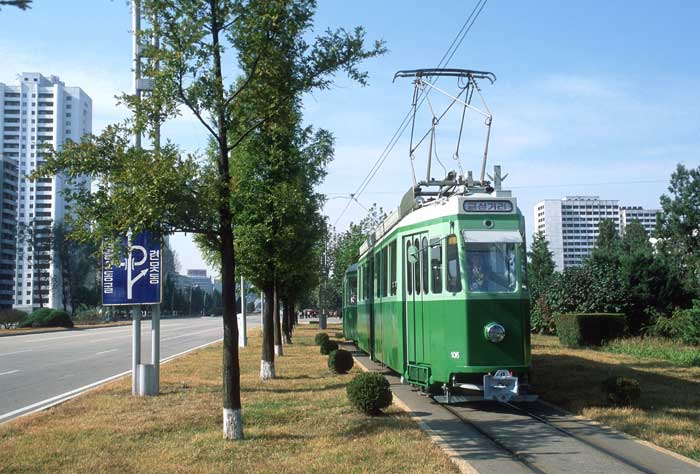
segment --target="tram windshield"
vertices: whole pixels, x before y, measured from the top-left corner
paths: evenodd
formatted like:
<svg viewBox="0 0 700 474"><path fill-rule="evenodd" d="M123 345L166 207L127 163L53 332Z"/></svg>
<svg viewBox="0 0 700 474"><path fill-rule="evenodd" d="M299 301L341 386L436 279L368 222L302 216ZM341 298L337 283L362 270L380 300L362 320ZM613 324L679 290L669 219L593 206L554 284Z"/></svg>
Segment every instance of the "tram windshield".
<svg viewBox="0 0 700 474"><path fill-rule="evenodd" d="M515 244L494 242L482 243L468 242L466 246L466 265L469 290L473 292L512 292L516 290L516 273Z"/></svg>

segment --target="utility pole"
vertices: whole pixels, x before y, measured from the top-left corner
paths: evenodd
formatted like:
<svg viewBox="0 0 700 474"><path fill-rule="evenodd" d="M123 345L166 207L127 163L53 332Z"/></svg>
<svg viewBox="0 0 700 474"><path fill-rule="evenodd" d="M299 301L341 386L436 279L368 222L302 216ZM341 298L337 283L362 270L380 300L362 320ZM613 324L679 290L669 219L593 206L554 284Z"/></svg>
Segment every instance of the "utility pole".
<svg viewBox="0 0 700 474"><path fill-rule="evenodd" d="M322 264L322 286L319 287L319 304L320 308L319 321L319 329L327 329L327 322L324 305L323 296L326 291L327 267L327 239L324 239L324 248Z"/></svg>
<svg viewBox="0 0 700 474"><path fill-rule="evenodd" d="M133 82L134 93L139 101L140 100L141 92L139 88L139 83L141 72L139 45L139 41L138 37L140 32L141 6L140 0L132 0L132 26L133 34L132 38ZM141 362L141 314L139 306L132 306L133 329L132 338L132 395L139 395L139 370ZM138 131L135 135L135 146L136 150L141 149L141 137ZM131 256L127 254L127 264ZM130 235L128 245L131 245L131 237Z"/></svg>
<svg viewBox="0 0 700 474"><path fill-rule="evenodd" d="M239 327L239 347L243 348L247 347L247 328L246 299L245 297L246 295L244 277L242 276L240 277L241 297L241 323Z"/></svg>
<svg viewBox="0 0 700 474"><path fill-rule="evenodd" d="M151 316L151 364L141 364L141 305L132 306L133 329L132 342L132 395L157 395L159 391L160 327L160 300L154 304ZM153 89L152 78L141 78L141 59L142 53L140 45L141 23L141 0L132 0L132 49L133 71L133 90L138 103L141 99L142 91L149 91ZM157 154L160 149L160 124L156 122L153 147ZM134 147L137 151L141 149L141 132L137 131L134 138ZM131 251L132 235L128 236L128 246L127 265L132 258ZM158 47L160 41L155 36L151 39L153 47ZM158 291L162 299L162 281L160 281L161 286Z"/></svg>

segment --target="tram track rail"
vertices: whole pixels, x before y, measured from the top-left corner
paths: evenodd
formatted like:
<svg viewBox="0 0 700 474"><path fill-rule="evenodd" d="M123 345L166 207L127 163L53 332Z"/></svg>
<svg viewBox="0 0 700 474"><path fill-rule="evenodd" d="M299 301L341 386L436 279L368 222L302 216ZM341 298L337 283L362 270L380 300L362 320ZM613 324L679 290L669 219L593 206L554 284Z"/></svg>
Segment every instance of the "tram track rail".
<svg viewBox="0 0 700 474"><path fill-rule="evenodd" d="M590 473L613 472L617 474L637 473L652 474L663 472L646 467L622 455L605 448L596 443L561 426L519 404L492 402L485 402L452 405L440 404L448 411L482 435L499 448L511 455L513 459L535 474L558 474L563 472ZM517 429L509 431L508 425L517 425ZM525 427L524 423L535 423L531 428ZM546 407L536 401L535 406ZM527 445L528 441L539 442ZM583 458L585 464L580 463Z"/></svg>

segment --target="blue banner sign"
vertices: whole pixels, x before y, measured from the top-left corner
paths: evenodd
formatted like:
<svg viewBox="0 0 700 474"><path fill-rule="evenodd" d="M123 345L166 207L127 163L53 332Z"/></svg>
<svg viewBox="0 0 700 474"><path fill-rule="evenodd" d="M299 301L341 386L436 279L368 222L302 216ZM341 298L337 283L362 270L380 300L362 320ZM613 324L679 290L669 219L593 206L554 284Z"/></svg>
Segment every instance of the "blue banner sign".
<svg viewBox="0 0 700 474"><path fill-rule="evenodd" d="M102 288L102 299L103 305L126 305L159 304L161 300L161 269L162 265L160 244L147 231L134 236L131 245L127 248L127 242L124 238L122 249L117 249L117 253L124 253L123 249L127 249L127 255L119 255L119 264L115 266L115 247L111 244L106 244L103 251Z"/></svg>

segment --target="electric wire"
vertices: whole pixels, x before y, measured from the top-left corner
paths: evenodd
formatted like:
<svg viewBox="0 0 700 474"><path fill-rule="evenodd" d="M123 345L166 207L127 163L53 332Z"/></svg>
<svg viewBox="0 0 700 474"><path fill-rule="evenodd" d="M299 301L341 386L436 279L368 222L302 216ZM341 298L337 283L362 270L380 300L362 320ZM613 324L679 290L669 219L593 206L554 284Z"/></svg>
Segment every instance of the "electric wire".
<svg viewBox="0 0 700 474"><path fill-rule="evenodd" d="M366 176L358 187L356 192L351 194L353 198L348 200L348 202L334 222L333 227L336 227L341 218L344 216L353 200L359 204L357 198L361 195L377 173L409 125L413 105L407 113L382 152L377 159ZM468 17L442 57L439 62L437 68L445 67L449 63L469 32L483 10L488 0L478 0ZM416 111L420 108L430 90L422 93L420 102L416 106ZM438 77L435 82L440 78Z"/></svg>

